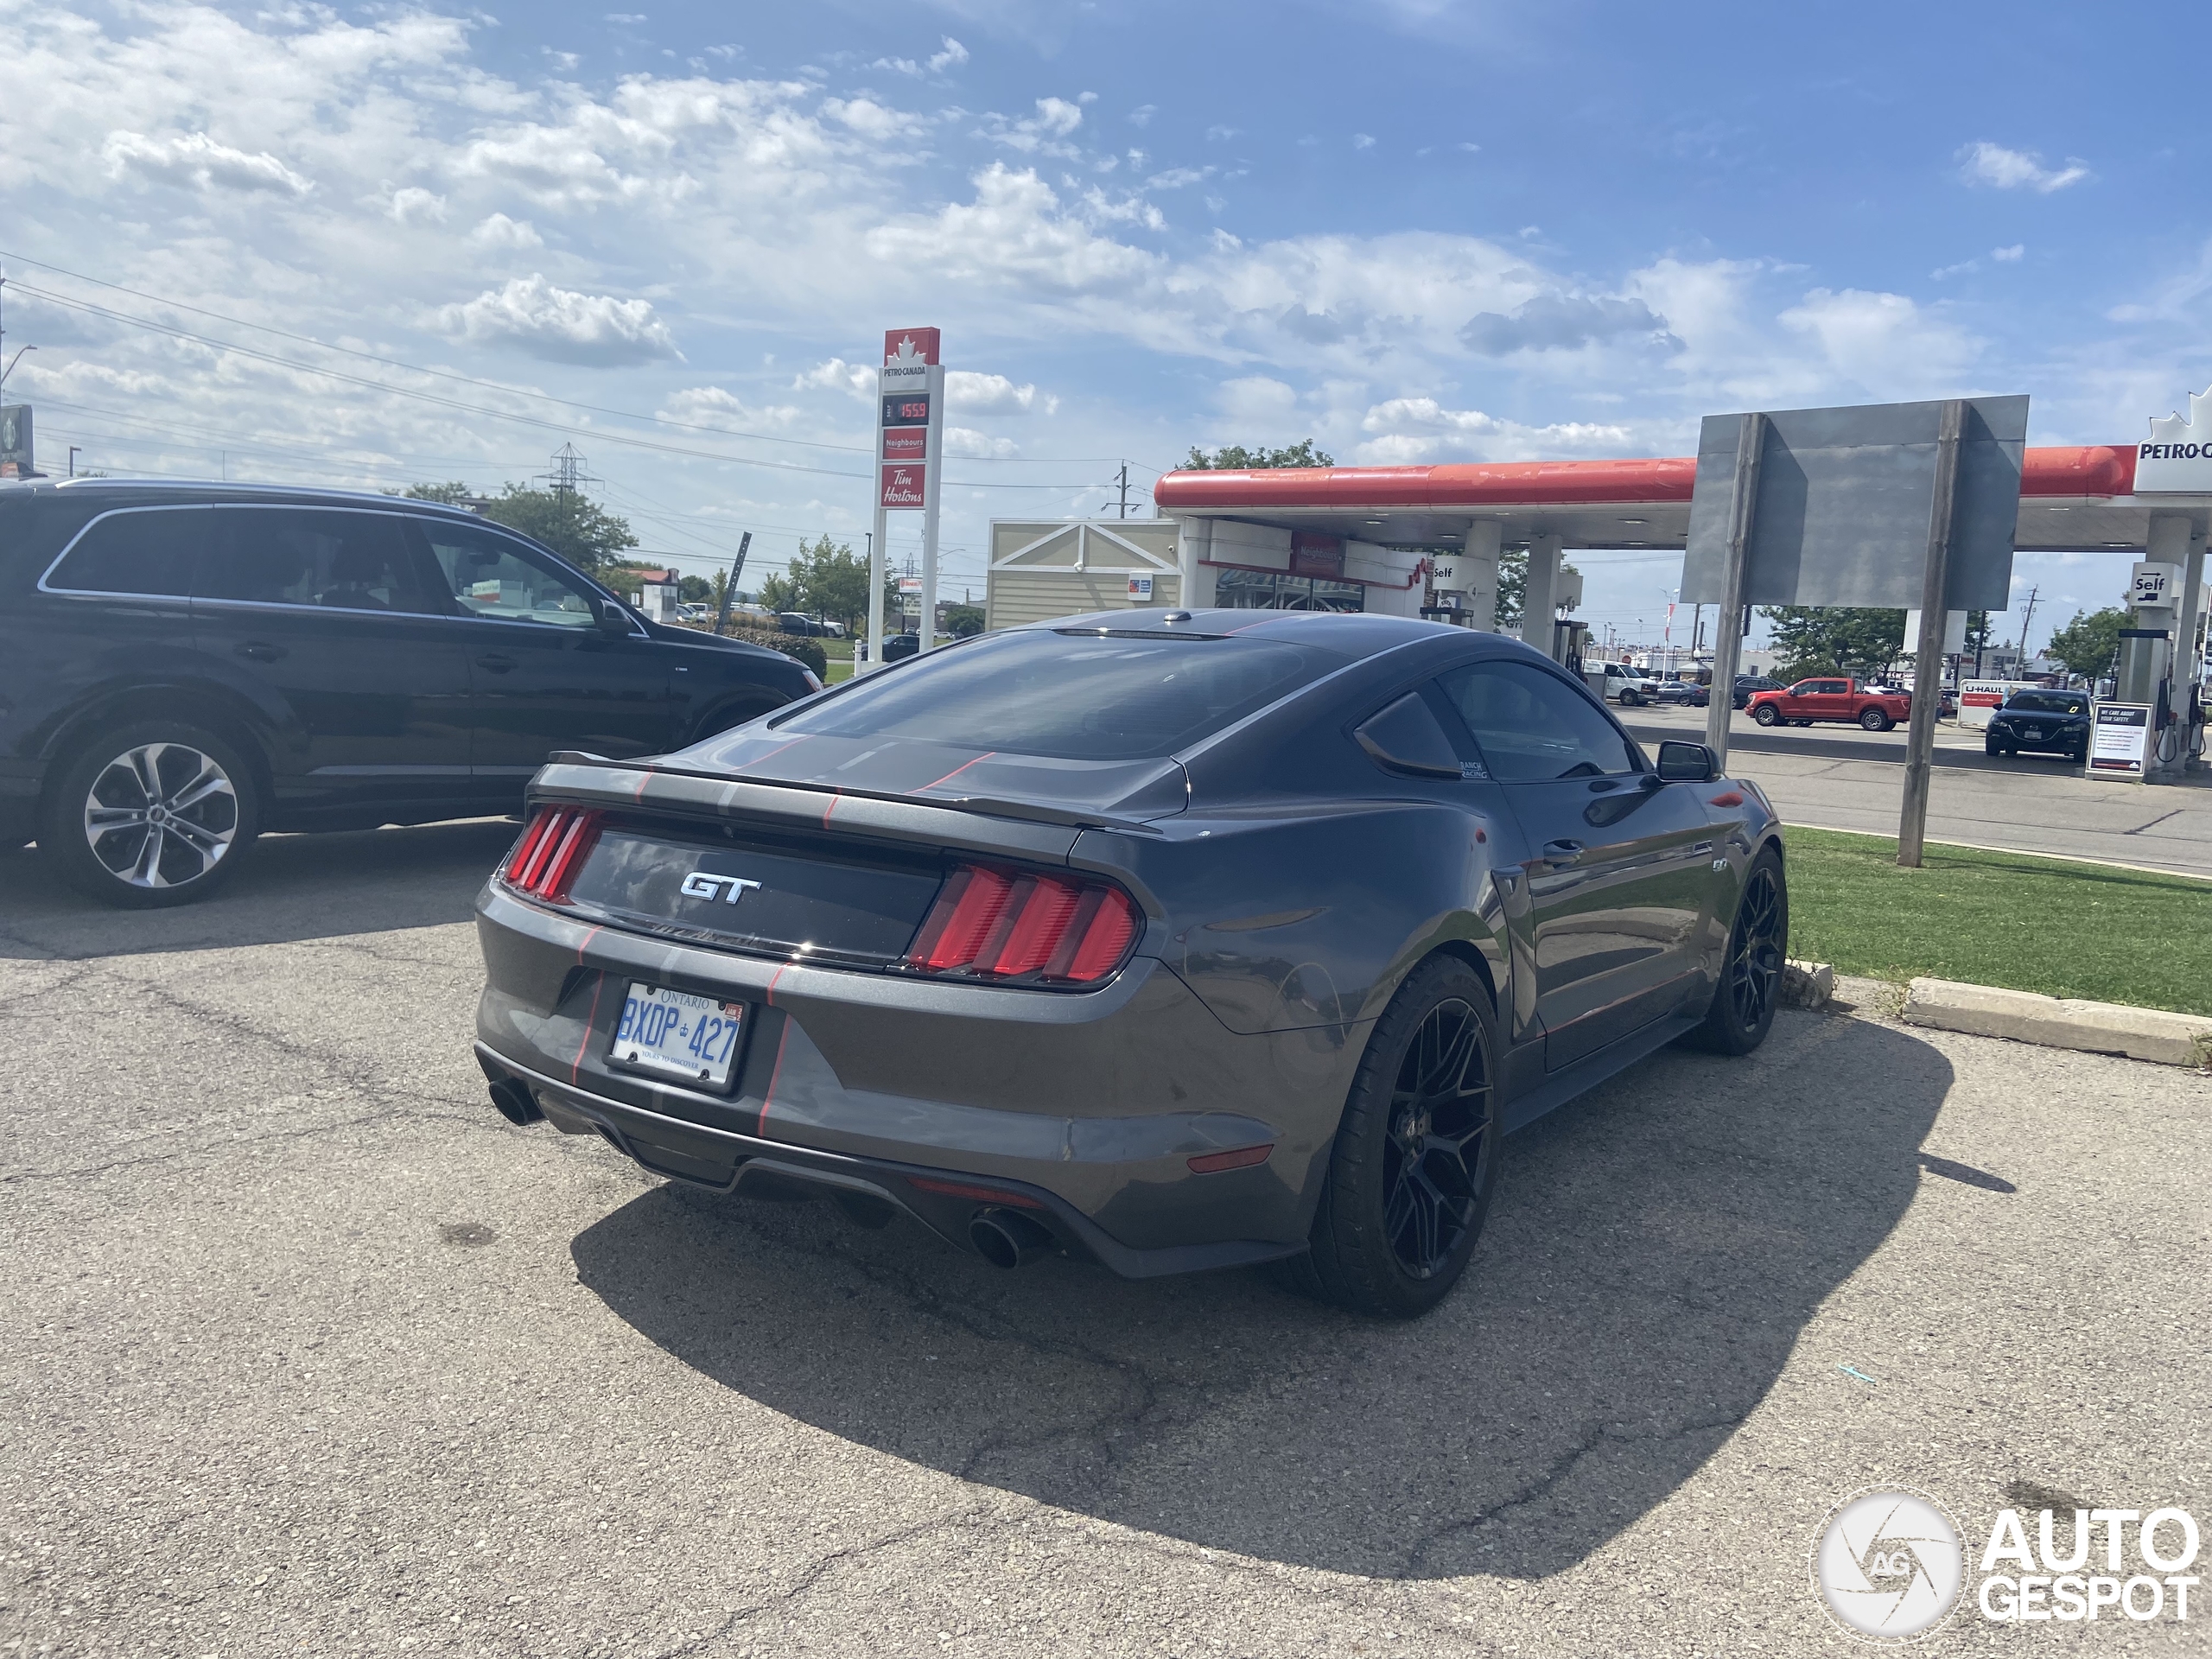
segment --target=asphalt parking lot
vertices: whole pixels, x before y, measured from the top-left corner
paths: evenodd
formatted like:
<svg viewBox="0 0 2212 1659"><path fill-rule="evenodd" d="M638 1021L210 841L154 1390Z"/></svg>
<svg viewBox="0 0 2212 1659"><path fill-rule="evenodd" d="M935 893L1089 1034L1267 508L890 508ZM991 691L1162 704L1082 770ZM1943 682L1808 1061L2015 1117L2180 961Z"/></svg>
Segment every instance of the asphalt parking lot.
<svg viewBox="0 0 2212 1659"><path fill-rule="evenodd" d="M817 1205L745 1205L672 1189L594 1144L496 1117L467 1051L479 975L468 903L512 828L494 823L271 842L219 902L146 917L93 911L57 890L33 856L0 860L0 1001L9 1011L0 1217L10 1293L0 1305L0 1652L87 1655L1696 1655L1856 1652L1815 1604L1807 1559L1828 1508L1858 1487L1904 1483L1940 1497L1979 1539L2018 1483L2103 1504L2212 1510L2212 1389L2202 1359L2212 1084L2165 1068L1904 1030L1880 1013L1789 1014L1748 1061L1667 1052L1513 1140L1472 1279L1427 1321L1384 1326L1314 1307L1253 1272L1132 1285L1065 1262L1002 1274L900 1224L860 1232ZM2198 1623L1998 1628L1958 1616L1923 1652L2204 1652Z"/></svg>
<svg viewBox="0 0 2212 1659"><path fill-rule="evenodd" d="M2212 878L2212 770L2193 774L2177 783L2147 786L2086 779L2078 766L2052 755L1986 756L1982 734L1945 724L1938 728L1926 835L1932 839L2111 861ZM1765 788L1785 822L1895 836L1901 807L1906 730L1878 734L1840 725L1777 730L1760 729L1738 712L1732 725L1729 769ZM1706 710L1648 708L1622 711L1623 720L1649 748L1664 736L1703 741Z"/></svg>

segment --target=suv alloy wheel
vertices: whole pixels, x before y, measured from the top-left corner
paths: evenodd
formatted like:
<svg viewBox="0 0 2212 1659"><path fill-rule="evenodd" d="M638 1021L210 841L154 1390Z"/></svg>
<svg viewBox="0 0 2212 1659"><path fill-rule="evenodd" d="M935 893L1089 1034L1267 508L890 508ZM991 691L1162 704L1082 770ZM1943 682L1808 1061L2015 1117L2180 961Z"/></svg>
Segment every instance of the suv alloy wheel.
<svg viewBox="0 0 2212 1659"><path fill-rule="evenodd" d="M215 889L235 866L256 832L259 801L252 772L228 743L211 732L172 721L137 721L104 734L82 747L62 772L48 802L40 835L41 851L54 856L72 884L103 902L127 908L159 907L194 901Z"/></svg>

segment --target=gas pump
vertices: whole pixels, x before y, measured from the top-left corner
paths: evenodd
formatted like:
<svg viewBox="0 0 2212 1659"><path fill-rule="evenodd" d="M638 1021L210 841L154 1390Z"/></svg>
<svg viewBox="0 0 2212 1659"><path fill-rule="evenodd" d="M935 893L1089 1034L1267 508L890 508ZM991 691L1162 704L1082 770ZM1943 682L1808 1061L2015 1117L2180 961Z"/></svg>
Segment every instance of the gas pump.
<svg viewBox="0 0 2212 1659"><path fill-rule="evenodd" d="M2145 782L2180 773L2192 753L2202 752L2202 712L2191 672L2177 685L2175 632L2179 621L2181 567L2170 563L2145 562L2133 565L2131 580L2130 626L2122 628L2114 703L2147 706L2149 715L2140 775Z"/></svg>

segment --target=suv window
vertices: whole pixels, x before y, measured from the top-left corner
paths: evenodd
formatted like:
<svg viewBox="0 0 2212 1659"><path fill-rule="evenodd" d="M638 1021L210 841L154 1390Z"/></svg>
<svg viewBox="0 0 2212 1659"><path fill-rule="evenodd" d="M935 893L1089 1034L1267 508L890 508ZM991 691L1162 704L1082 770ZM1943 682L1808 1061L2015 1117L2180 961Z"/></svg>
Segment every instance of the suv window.
<svg viewBox="0 0 2212 1659"><path fill-rule="evenodd" d="M1491 777L1503 783L1627 774L1641 770L1630 745L1588 696L1554 675L1525 663L1494 662L1472 664L1441 676L1440 683L1476 740Z"/></svg>
<svg viewBox="0 0 2212 1659"><path fill-rule="evenodd" d="M209 509L210 536L202 570L194 589L195 597L363 611L421 612L429 607L416 581L400 519L390 513L334 509L229 506Z"/></svg>
<svg viewBox="0 0 2212 1659"><path fill-rule="evenodd" d="M1020 630L932 652L893 673L867 679L776 724L789 733L862 737L902 737L1001 753L1098 760L1126 760L1172 755L1344 664L1344 655L1310 645L1231 639Z"/></svg>
<svg viewBox="0 0 2212 1659"><path fill-rule="evenodd" d="M587 628L595 626L598 596L569 577L529 559L516 542L489 531L428 518L416 521L428 542L456 608L464 613L521 623Z"/></svg>
<svg viewBox="0 0 2212 1659"><path fill-rule="evenodd" d="M207 518L200 509L181 508L162 510L127 510L106 513L85 528L44 583L54 589L101 593L183 597L189 594Z"/></svg>

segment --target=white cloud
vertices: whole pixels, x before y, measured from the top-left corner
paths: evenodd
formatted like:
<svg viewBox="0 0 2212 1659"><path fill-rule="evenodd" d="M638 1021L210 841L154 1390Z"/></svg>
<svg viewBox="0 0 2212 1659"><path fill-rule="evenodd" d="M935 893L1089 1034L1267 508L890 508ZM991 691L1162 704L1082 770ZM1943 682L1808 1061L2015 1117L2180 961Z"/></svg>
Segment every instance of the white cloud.
<svg viewBox="0 0 2212 1659"><path fill-rule="evenodd" d="M1453 459L1513 460L1568 454L1609 454L1633 447L1634 436L1628 427L1616 423L1564 423L1535 427L1511 422L1478 410L1450 409L1431 396L1386 399L1370 407L1360 419L1359 429L1368 438L1358 445L1355 460L1374 465L1417 465Z"/></svg>
<svg viewBox="0 0 2212 1659"><path fill-rule="evenodd" d="M1980 343L1959 327L1904 296L1892 293L1815 288L1777 319L1786 329L1817 341L1829 366L1848 385L1862 388L1879 399L1955 390L1979 353Z"/></svg>
<svg viewBox="0 0 2212 1659"><path fill-rule="evenodd" d="M1986 140L1966 146L1956 156L1965 182L2006 189L2025 188L2046 195L2090 177L2088 166L2070 158L2063 168L2045 168L2035 154L2012 149Z"/></svg>
<svg viewBox="0 0 2212 1659"><path fill-rule="evenodd" d="M1363 150L1373 147L1376 142L1373 136L1363 133L1354 133L1351 140L1353 149Z"/></svg>
<svg viewBox="0 0 2212 1659"><path fill-rule="evenodd" d="M2024 252L2024 245L2017 244L1992 250L1990 257L1994 260L2002 263L2016 263L2023 258Z"/></svg>
<svg viewBox="0 0 2212 1659"><path fill-rule="evenodd" d="M1147 126L1156 111L1157 105L1147 103L1131 111L1126 118L1129 123L1141 128Z"/></svg>
<svg viewBox="0 0 2212 1659"><path fill-rule="evenodd" d="M973 201L949 203L932 216L893 221L867 232L868 251L888 269L929 268L942 278L1067 294L1127 289L1159 271L1160 257L1101 235L1064 210L1058 196L1029 168L1017 172L996 162L972 176Z"/></svg>
<svg viewBox="0 0 2212 1659"><path fill-rule="evenodd" d="M942 37L942 49L927 59L927 67L932 73L941 73L950 67L967 64L970 57L969 50L957 40L947 35Z"/></svg>
<svg viewBox="0 0 2212 1659"><path fill-rule="evenodd" d="M821 113L868 138L880 140L925 131L928 124L919 117L899 111L864 96L849 100L832 98L823 101Z"/></svg>
<svg viewBox="0 0 2212 1659"><path fill-rule="evenodd" d="M447 199L425 188L409 187L393 190L387 206L391 217L400 225L442 223L447 218Z"/></svg>
<svg viewBox="0 0 2212 1659"><path fill-rule="evenodd" d="M313 184L269 152L250 153L218 143L204 132L193 132L169 138L154 138L132 130L118 130L109 133L102 150L110 177L137 176L148 181L201 190L221 189L302 197L313 190Z"/></svg>
<svg viewBox="0 0 2212 1659"><path fill-rule="evenodd" d="M1154 189L1173 190L1202 181L1213 175L1217 169L1211 165L1202 168L1170 168L1146 179L1146 188Z"/></svg>
<svg viewBox="0 0 2212 1659"><path fill-rule="evenodd" d="M543 246L543 237L529 221L514 219L505 213L495 212L478 223L470 232L470 240L480 245L493 248L533 249Z"/></svg>
<svg viewBox="0 0 2212 1659"><path fill-rule="evenodd" d="M1027 413L1037 401L1037 387L1033 384L1017 384L1003 375L950 369L946 375L946 400L949 411L972 416L1011 416ZM1046 399L1048 409L1053 400Z"/></svg>
<svg viewBox="0 0 2212 1659"><path fill-rule="evenodd" d="M664 418L712 428L732 428L749 431L767 428L791 429L798 420L802 411L791 405L754 405L718 385L683 388L667 397L655 412Z"/></svg>
<svg viewBox="0 0 2212 1659"><path fill-rule="evenodd" d="M1008 438L990 435L965 427L948 426L943 435L944 454L950 457L1006 459L1014 457L1020 453L1018 445Z"/></svg>
<svg viewBox="0 0 2212 1659"><path fill-rule="evenodd" d="M852 364L840 358L833 358L797 376L792 384L793 390L835 390L843 391L862 402L873 404L880 386L880 370L865 364Z"/></svg>
<svg viewBox="0 0 2212 1659"><path fill-rule="evenodd" d="M473 340L509 345L548 360L602 367L679 356L671 336L649 302L587 294L563 289L535 274L526 278L516 278L468 302L445 306L436 312L436 325L442 331Z"/></svg>

